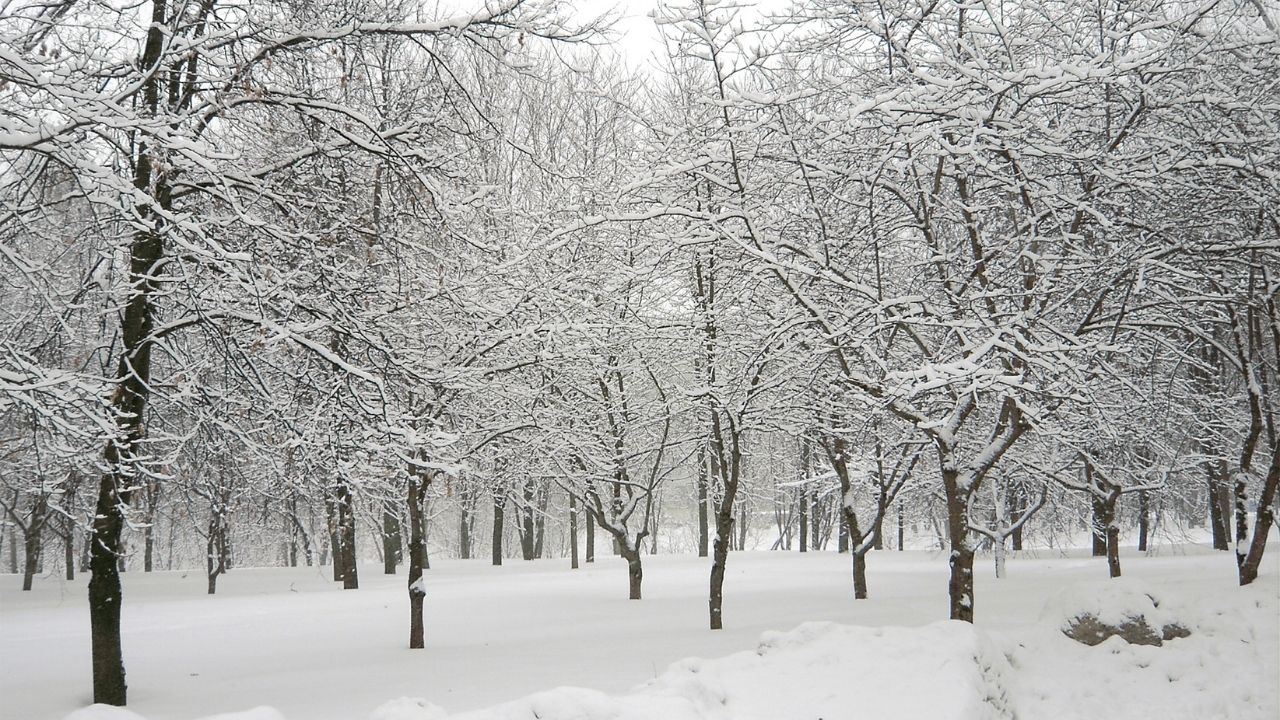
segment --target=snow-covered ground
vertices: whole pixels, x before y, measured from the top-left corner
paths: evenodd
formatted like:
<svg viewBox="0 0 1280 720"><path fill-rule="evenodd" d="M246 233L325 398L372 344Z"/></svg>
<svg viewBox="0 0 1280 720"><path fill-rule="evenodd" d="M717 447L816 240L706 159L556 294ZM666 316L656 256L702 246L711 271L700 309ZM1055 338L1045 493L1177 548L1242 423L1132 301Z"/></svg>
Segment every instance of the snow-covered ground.
<svg viewBox="0 0 1280 720"><path fill-rule="evenodd" d="M734 553L729 560L723 632L705 630L708 560L684 556L645 557L644 601L626 601L625 563L609 556L580 571L569 571L566 560L512 561L498 569L482 561L439 561L429 572L426 651L408 651L404 576L384 576L373 566L362 567L360 591L344 591L326 579L328 569L236 569L220 580L218 596L205 596L202 573L125 574L124 637L130 696L130 711L96 708L75 713L75 719L181 720L249 710L242 720L424 720L458 712L470 720L545 718L680 720L687 718L1090 718L1280 718L1276 679L1280 674L1280 547L1270 547L1262 578L1251 588L1235 587L1233 557L1192 546L1162 548L1159 556L1125 555L1122 585L1107 581L1105 560L1047 552L1014 558L1006 580L993 579L988 560L978 567L976 627L946 621L946 559L930 552L872 553L869 568L870 600L852 601L847 557L828 553ZM21 593L16 576L0 577L0 719L60 719L90 703L88 623L84 583L39 577L34 592ZM1162 613L1189 626L1193 635L1155 647L1129 646L1116 637L1095 647L1080 646L1058 632L1063 613L1115 587L1158 597Z"/></svg>

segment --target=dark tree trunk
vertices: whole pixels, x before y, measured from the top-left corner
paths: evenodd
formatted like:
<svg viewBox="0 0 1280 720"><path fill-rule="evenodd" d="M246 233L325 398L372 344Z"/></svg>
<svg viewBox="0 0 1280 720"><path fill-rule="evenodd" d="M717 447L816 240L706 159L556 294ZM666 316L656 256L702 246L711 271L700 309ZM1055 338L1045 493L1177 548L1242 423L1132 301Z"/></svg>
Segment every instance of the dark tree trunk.
<svg viewBox="0 0 1280 720"><path fill-rule="evenodd" d="M503 530L506 497L504 493L495 491L493 502L492 553L492 565L501 567L503 559Z"/></svg>
<svg viewBox="0 0 1280 720"><path fill-rule="evenodd" d="M383 530L382 534L383 546L384 574L389 575L396 575L397 565L400 560L402 540L401 536L400 521L396 512L391 507L385 507L383 517Z"/></svg>
<svg viewBox="0 0 1280 720"><path fill-rule="evenodd" d="M1239 566L1239 581L1242 586L1250 584L1256 580L1270 531L1275 522L1274 507L1280 487L1280 443L1272 447L1272 458L1267 474L1264 479L1262 492L1259 498L1253 537L1243 561Z"/></svg>
<svg viewBox="0 0 1280 720"><path fill-rule="evenodd" d="M537 515L535 519L535 538L533 552L534 558L540 558L544 556L545 544L545 524L547 505L550 494L543 489L538 494Z"/></svg>
<svg viewBox="0 0 1280 720"><path fill-rule="evenodd" d="M1107 527L1106 531L1107 549L1107 558L1110 577L1115 578L1121 576L1121 571L1119 557L1119 529L1113 523Z"/></svg>
<svg viewBox="0 0 1280 720"><path fill-rule="evenodd" d="M336 488L337 494L336 500L338 525L337 531L338 545L334 550L335 564L340 564L342 569L340 574L344 589L359 589L357 564L355 512L354 501L349 483L342 479Z"/></svg>
<svg viewBox="0 0 1280 720"><path fill-rule="evenodd" d="M209 522L206 546L207 594L211 595L215 594L217 578L226 570L225 533L226 529L224 516L220 508L215 504L212 509Z"/></svg>
<svg viewBox="0 0 1280 720"><path fill-rule="evenodd" d="M901 499L899 501L897 511L897 549L900 553L905 550L905 527L904 512Z"/></svg>
<svg viewBox="0 0 1280 720"><path fill-rule="evenodd" d="M586 527L585 552L584 562L591 563L595 561L595 524L594 516L589 511L586 515Z"/></svg>
<svg viewBox="0 0 1280 720"><path fill-rule="evenodd" d="M68 516L64 516L62 520L63 526L62 536L64 552L64 565L65 579L71 581L75 579L75 551L74 542L76 534L76 529L75 522Z"/></svg>
<svg viewBox="0 0 1280 720"><path fill-rule="evenodd" d="M705 444L699 447L698 473L696 479L696 483L698 518L698 557L707 557L709 548L709 523L708 506L709 502L708 483L708 471Z"/></svg>
<svg viewBox="0 0 1280 720"><path fill-rule="evenodd" d="M520 535L522 555L523 560L529 561L535 559L535 525L534 510L535 492L531 483L526 483L523 490L523 503L520 507Z"/></svg>
<svg viewBox="0 0 1280 720"><path fill-rule="evenodd" d="M1021 486L1015 484L1010 493L1010 501L1011 507L1010 517L1017 518L1022 516L1026 511L1026 504L1027 500L1024 491ZM1011 548L1014 552L1023 550L1023 532L1024 524L1020 524L1011 532Z"/></svg>
<svg viewBox="0 0 1280 720"><path fill-rule="evenodd" d="M862 550L855 548L852 554L852 567L855 599L867 599L866 563L866 550Z"/></svg>
<svg viewBox="0 0 1280 720"><path fill-rule="evenodd" d="M154 535L154 528L153 523L149 522L144 528L144 572L148 573L153 571Z"/></svg>
<svg viewBox="0 0 1280 720"><path fill-rule="evenodd" d="M948 449L939 448L939 460L941 465L948 514L947 531L950 548L949 564L950 572L948 589L950 619L973 623L974 618L974 587L973 574L974 550L969 540L968 517L969 497L960 485L954 454Z"/></svg>
<svg viewBox="0 0 1280 720"><path fill-rule="evenodd" d="M1105 557L1107 553L1106 526L1105 516L1106 512L1105 501L1095 494L1091 493L1092 519L1091 523L1092 553L1093 557Z"/></svg>
<svg viewBox="0 0 1280 720"><path fill-rule="evenodd" d="M33 504L24 534L24 549L25 553L22 591L30 591L32 587L34 576L40 571L43 548L42 538L47 515L48 503L48 496L42 493L37 496Z"/></svg>
<svg viewBox="0 0 1280 720"><path fill-rule="evenodd" d="M634 600L640 600L643 575L642 566L637 544L637 549L633 551L624 547L623 556L628 564L629 590L629 599Z"/></svg>
<svg viewBox="0 0 1280 720"><path fill-rule="evenodd" d="M471 559L472 549L472 536L471 513L465 497L460 504L459 542L460 552L460 558L464 560Z"/></svg>
<svg viewBox="0 0 1280 720"><path fill-rule="evenodd" d="M10 524L8 535L8 570L10 574L18 574L17 532L15 524Z"/></svg>
<svg viewBox="0 0 1280 720"><path fill-rule="evenodd" d="M1150 518L1149 499L1147 491L1143 490L1138 493L1138 526L1139 530L1138 549L1141 552L1146 552L1148 548L1150 525Z"/></svg>
<svg viewBox="0 0 1280 720"><path fill-rule="evenodd" d="M850 551L850 534L845 515L842 511L839 515L838 553L845 553Z"/></svg>
<svg viewBox="0 0 1280 720"><path fill-rule="evenodd" d="M1213 547L1215 550L1226 551L1230 550L1231 540L1230 525L1231 517L1230 485L1226 477L1225 463L1215 460L1207 464L1208 500Z"/></svg>
<svg viewBox="0 0 1280 720"><path fill-rule="evenodd" d="M413 470L410 474L407 484L407 511L410 525L408 578L407 583L410 611L410 625L409 648L414 649L424 648L423 602L425 597L425 582L423 576L425 553L425 494L431 479L418 470Z"/></svg>
<svg viewBox="0 0 1280 720"><path fill-rule="evenodd" d="M569 532L571 565L571 569L579 569L578 523L578 512L576 496L571 493L569 495Z"/></svg>
<svg viewBox="0 0 1280 720"><path fill-rule="evenodd" d="M733 533L733 509L740 484L741 460L741 439L736 430L729 434L729 444L725 443L725 434L717 412L713 417L713 461L713 465L719 468L719 477L723 494L715 514L716 536L713 547L713 563L710 577L709 610L710 630L723 629L723 585L729 551Z"/></svg>

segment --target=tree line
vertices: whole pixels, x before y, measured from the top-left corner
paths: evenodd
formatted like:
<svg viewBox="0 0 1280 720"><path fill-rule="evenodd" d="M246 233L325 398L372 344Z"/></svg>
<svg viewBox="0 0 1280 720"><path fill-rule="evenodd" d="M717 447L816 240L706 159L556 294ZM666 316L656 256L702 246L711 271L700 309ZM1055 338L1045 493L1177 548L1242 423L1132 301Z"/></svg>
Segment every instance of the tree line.
<svg viewBox="0 0 1280 720"><path fill-rule="evenodd" d="M1280 459L1276 434L1280 268L1280 60L1274 9L1250 0L1108 2L932 0L803 0L768 16L710 0L661 3L655 13L664 48L650 73L633 70L605 51L609 18L583 18L561 3L485 0L472 12L439 19L412 2L156 0L124 8L65 0L0 9L0 288L0 483L11 571L22 543L26 589L57 538L65 572L88 568L95 702L125 704L120 572L140 545L144 571L171 562L205 564L210 594L232 564L333 564L334 578L356 589L363 533L390 572L407 565L411 647L421 647L428 542L469 559L487 543L497 565L517 541L523 558L603 548L627 561L630 598L642 596L643 553L667 547L710 556L709 627L723 626L723 580L731 551L761 544L812 550L833 540L851 555L853 596L866 598L869 551L931 533L948 554L950 617L973 621L975 554L989 548L1002 575L1007 544L1087 525L1115 577L1121 525L1135 524L1145 547L1159 527L1208 522L1216 548L1234 551L1241 585L1254 580L1274 518Z"/></svg>

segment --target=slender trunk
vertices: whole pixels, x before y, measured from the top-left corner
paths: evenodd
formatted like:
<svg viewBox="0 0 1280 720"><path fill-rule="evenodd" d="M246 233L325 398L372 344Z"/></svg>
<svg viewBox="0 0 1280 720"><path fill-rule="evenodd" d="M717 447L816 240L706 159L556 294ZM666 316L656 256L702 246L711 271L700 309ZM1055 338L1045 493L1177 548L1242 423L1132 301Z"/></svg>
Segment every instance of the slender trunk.
<svg viewBox="0 0 1280 720"><path fill-rule="evenodd" d="M1105 557L1107 552L1105 512L1105 500L1095 494L1091 493L1091 502L1092 516L1091 523L1092 557Z"/></svg>
<svg viewBox="0 0 1280 720"><path fill-rule="evenodd" d="M1006 565L1006 553L1004 537L997 534L993 547L994 553L995 575L996 579L1002 579L1005 577Z"/></svg>
<svg viewBox="0 0 1280 720"><path fill-rule="evenodd" d="M905 527L904 512L901 499L899 500L897 510L897 549L900 553L905 550Z"/></svg>
<svg viewBox="0 0 1280 720"><path fill-rule="evenodd" d="M698 520L698 557L707 557L709 548L708 482L709 483L705 444L701 444L698 452L699 456L698 469L696 480Z"/></svg>
<svg viewBox="0 0 1280 720"><path fill-rule="evenodd" d="M715 630L722 629L723 591L723 584L729 548L729 536L731 532L732 519L722 512L717 515L717 532L713 547L714 551L712 568L710 578L710 593L709 597L710 617L710 629Z"/></svg>
<svg viewBox="0 0 1280 720"><path fill-rule="evenodd" d="M969 489L961 486L954 453L950 449L939 446L939 461L942 471L947 509L947 534L950 547L949 564L950 570L949 591L950 619L973 623L974 618L974 589L973 574L974 550L969 539L968 519Z"/></svg>
<svg viewBox="0 0 1280 720"><path fill-rule="evenodd" d="M1146 552L1148 548L1150 526L1149 519L1149 499L1147 491L1143 490L1138 493L1138 527L1139 531L1138 546L1138 551L1142 552Z"/></svg>
<svg viewBox="0 0 1280 720"><path fill-rule="evenodd" d="M594 516L589 511L586 516L587 520L586 525L585 554L585 563L593 563L595 559L595 523Z"/></svg>
<svg viewBox="0 0 1280 720"><path fill-rule="evenodd" d="M579 569L578 523L578 513L576 496L571 493L569 495L569 525L571 569Z"/></svg>
<svg viewBox="0 0 1280 720"><path fill-rule="evenodd" d="M495 491L493 501L492 554L492 565L501 567L503 559L503 531L506 496L502 491Z"/></svg>
<svg viewBox="0 0 1280 720"><path fill-rule="evenodd" d="M723 629L723 584L733 529L733 510L740 483L741 455L740 437L737 431L729 433L729 445L725 444L725 435L718 414L713 416L714 450L712 458L722 457L725 461L718 463L723 494L715 514L716 536L713 546L713 562L710 577L709 608L710 630Z"/></svg>
<svg viewBox="0 0 1280 720"><path fill-rule="evenodd" d="M408 576L407 583L410 612L410 627L409 648L414 649L424 648L423 602L425 595L425 582L423 577L424 555L425 494L430 478L416 470L411 472L407 484L407 496L406 501L410 527Z"/></svg>
<svg viewBox="0 0 1280 720"><path fill-rule="evenodd" d="M852 554L852 565L854 589L854 595L855 599L866 599L868 595L866 575L866 554L867 550L862 548L855 548Z"/></svg>
<svg viewBox="0 0 1280 720"><path fill-rule="evenodd" d="M1213 549L1223 551L1229 551L1231 544L1230 533L1231 510L1230 495L1230 486L1226 477L1225 464L1219 459L1206 464L1208 488L1208 500Z"/></svg>
<svg viewBox="0 0 1280 720"><path fill-rule="evenodd" d="M460 508L459 539L460 554L460 558L464 560L471 559L472 550L471 546L472 542L471 529L471 516L466 497L461 499Z"/></svg>
<svg viewBox="0 0 1280 720"><path fill-rule="evenodd" d="M537 515L535 519L535 526L534 531L535 537L533 551L534 558L540 558L544 556L545 544L545 525L547 505L550 494L543 489L538 495Z"/></svg>
<svg viewBox="0 0 1280 720"><path fill-rule="evenodd" d="M335 562L342 565L341 576L344 589L359 589L357 563L355 514L354 501L349 484L344 480L339 483L337 490L338 494L337 500L338 534L339 545L335 549Z"/></svg>
<svg viewBox="0 0 1280 720"><path fill-rule="evenodd" d="M1106 528L1107 554L1107 558L1110 577L1115 578L1121 576L1121 571L1119 557L1119 529L1113 523Z"/></svg>
<svg viewBox="0 0 1280 720"><path fill-rule="evenodd" d="M48 501L48 496L42 493L38 496L33 505L24 536L25 559L23 577L23 591L31 591L34 577L40 570L43 547L42 538L47 515Z"/></svg>
<svg viewBox="0 0 1280 720"><path fill-rule="evenodd" d="M529 561L535 559L535 552L534 489L531 483L526 483L523 490L523 503L520 507L520 533L522 556L523 560Z"/></svg>
<svg viewBox="0 0 1280 720"><path fill-rule="evenodd" d="M153 571L154 535L154 525L153 521L149 521L144 528L144 572L149 573Z"/></svg>
<svg viewBox="0 0 1280 720"><path fill-rule="evenodd" d="M399 516L389 507L385 507L383 517L383 530L382 534L383 546L384 574L389 575L396 574L398 563L400 559L401 535Z"/></svg>
<svg viewBox="0 0 1280 720"><path fill-rule="evenodd" d="M75 522L68 516L64 516L62 520L63 526L62 536L64 552L64 565L65 579L71 581L75 579L75 554L74 541L76 534Z"/></svg>
<svg viewBox="0 0 1280 720"><path fill-rule="evenodd" d="M1017 518L1022 517L1026 510L1026 499L1025 492L1020 485L1015 484L1011 489L1010 496L1010 502L1012 505L1012 511L1011 516ZM1011 532L1011 540L1012 550L1016 552L1023 550L1023 529L1024 525L1020 524Z"/></svg>
<svg viewBox="0 0 1280 720"><path fill-rule="evenodd" d="M623 558L628 562L629 596L629 600L641 600L641 589L643 574L640 556L637 542L637 548L633 549L624 546L623 553Z"/></svg>
<svg viewBox="0 0 1280 720"><path fill-rule="evenodd" d="M1275 521L1274 507L1280 486L1280 443L1272 448L1272 459L1266 476L1264 480L1262 492L1259 498L1253 535L1247 554L1239 567L1239 581L1242 586L1250 584L1256 579L1265 549L1267 538Z"/></svg>
<svg viewBox="0 0 1280 720"><path fill-rule="evenodd" d="M845 520L844 512L841 512L839 518L838 552L841 553L849 552L850 546L850 535L849 528Z"/></svg>
<svg viewBox="0 0 1280 720"><path fill-rule="evenodd" d="M15 524L10 524L8 535L8 570L10 574L17 574L18 570L17 533Z"/></svg>

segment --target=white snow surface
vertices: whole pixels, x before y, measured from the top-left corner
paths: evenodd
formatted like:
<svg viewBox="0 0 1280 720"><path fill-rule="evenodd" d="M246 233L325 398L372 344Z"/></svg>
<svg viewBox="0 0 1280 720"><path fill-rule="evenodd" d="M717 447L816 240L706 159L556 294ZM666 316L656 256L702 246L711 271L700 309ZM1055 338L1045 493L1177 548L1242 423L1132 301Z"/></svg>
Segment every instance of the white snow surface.
<svg viewBox="0 0 1280 720"><path fill-rule="evenodd" d="M220 579L218 596L207 597L201 572L126 573L123 623L131 708L90 707L88 632L83 582L41 577L32 593L18 592L20 578L0 575L0 717L4 720L533 720L715 720L768 718L1093 719L1122 718L1273 720L1280 715L1280 577L1275 546L1269 548L1262 577L1250 588L1236 588L1234 557L1193 546L1163 547L1160 556L1124 555L1124 579L1108 580L1105 560L1044 551L1010 556L1007 579L995 580L987 561L977 568L976 625L946 621L946 555L921 552L873 552L869 558L870 600L852 601L847 557L828 553L736 552L729 558L724 631L705 630L707 560L684 556L645 556L645 600L627 601L625 562L608 556L577 572L561 560L514 562L496 569L481 561L440 561L427 573L427 650L406 650L407 598L403 575L390 577L363 566L360 591L345 591L327 580L328 568L237 569ZM1162 621L1174 619L1193 633L1158 647L1130 646L1118 637L1088 648L1061 634L1063 620L1083 610L1118 617L1150 597L1157 598Z"/></svg>

